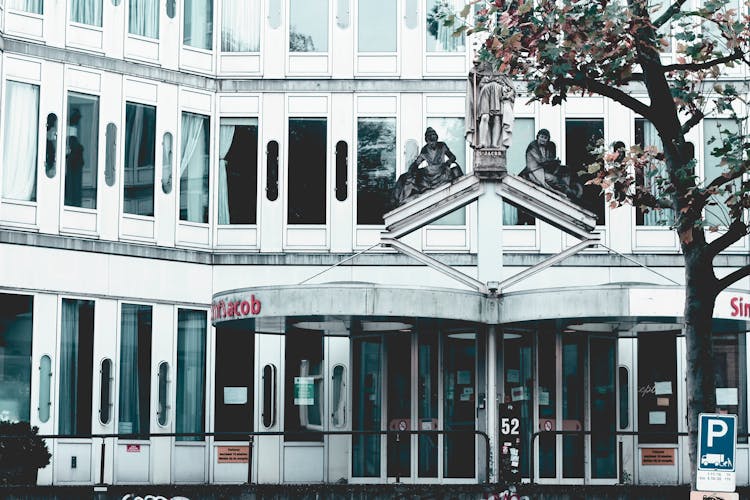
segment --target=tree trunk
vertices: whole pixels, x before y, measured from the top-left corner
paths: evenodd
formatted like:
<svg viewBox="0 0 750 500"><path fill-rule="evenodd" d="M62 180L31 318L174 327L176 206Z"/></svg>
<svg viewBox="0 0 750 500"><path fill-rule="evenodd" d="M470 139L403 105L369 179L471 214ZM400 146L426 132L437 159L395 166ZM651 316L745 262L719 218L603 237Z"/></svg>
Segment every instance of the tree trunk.
<svg viewBox="0 0 750 500"><path fill-rule="evenodd" d="M698 414L715 412L716 403L715 394L715 376L712 339L712 320L715 301L717 293L715 287L716 280L711 260L705 256L706 246L702 228L697 228L692 231L695 241L683 245L686 279L685 321L684 330L686 342L687 374L687 409L689 440L689 454L691 474L691 486L695 490L696 476L698 436Z"/></svg>

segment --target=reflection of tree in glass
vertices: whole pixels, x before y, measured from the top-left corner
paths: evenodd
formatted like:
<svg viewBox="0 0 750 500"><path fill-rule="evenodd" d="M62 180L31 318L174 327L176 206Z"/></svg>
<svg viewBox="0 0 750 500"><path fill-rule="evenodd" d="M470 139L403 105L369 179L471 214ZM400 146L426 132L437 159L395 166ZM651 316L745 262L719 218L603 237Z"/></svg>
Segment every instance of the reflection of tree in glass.
<svg viewBox="0 0 750 500"><path fill-rule="evenodd" d="M450 13L448 5L441 2L435 4L427 14L427 30L434 38L438 38L438 31L440 26L445 20Z"/></svg>
<svg viewBox="0 0 750 500"><path fill-rule="evenodd" d="M305 35L298 32L293 25L290 29L290 51L295 52L315 52L315 46L311 35Z"/></svg>
<svg viewBox="0 0 750 500"><path fill-rule="evenodd" d="M358 124L358 153L357 186L358 224L383 224L382 216L390 207L390 195L395 183L396 158L395 119L359 119Z"/></svg>

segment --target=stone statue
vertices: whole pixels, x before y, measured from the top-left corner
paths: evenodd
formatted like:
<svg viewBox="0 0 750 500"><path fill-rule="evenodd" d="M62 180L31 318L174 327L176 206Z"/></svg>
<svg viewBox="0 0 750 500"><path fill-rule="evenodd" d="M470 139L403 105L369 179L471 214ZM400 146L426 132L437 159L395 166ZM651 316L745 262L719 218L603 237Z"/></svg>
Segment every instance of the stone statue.
<svg viewBox="0 0 750 500"><path fill-rule="evenodd" d="M511 144L513 118L513 106L516 96L512 81L508 76L492 70L490 63L475 61L474 66L469 73L468 80L466 106L466 137L474 149L486 149L507 150Z"/></svg>
<svg viewBox="0 0 750 500"><path fill-rule="evenodd" d="M536 139L529 144L526 150L526 166L518 175L541 186L561 193L570 199L577 202L581 199L583 192L583 187L575 174L570 172L569 166L563 165L556 156L556 144L550 140L550 132L546 129L541 129L538 133Z"/></svg>
<svg viewBox="0 0 750 500"><path fill-rule="evenodd" d="M464 174L460 166L455 162L456 158L445 143L438 141L438 135L433 128L428 127L425 132L426 145L422 147L420 153L412 162L407 171L399 177L393 190L393 200L394 206L399 206L415 198L426 191L450 182ZM425 167L420 167L421 163L426 163Z"/></svg>

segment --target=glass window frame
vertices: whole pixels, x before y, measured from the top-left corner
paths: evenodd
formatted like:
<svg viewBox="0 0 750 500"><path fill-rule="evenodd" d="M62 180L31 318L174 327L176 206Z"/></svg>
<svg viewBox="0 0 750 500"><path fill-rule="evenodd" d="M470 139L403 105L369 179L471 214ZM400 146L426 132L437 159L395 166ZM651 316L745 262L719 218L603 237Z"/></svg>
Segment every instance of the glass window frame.
<svg viewBox="0 0 750 500"><path fill-rule="evenodd" d="M393 176L390 189L386 196L383 213L384 214L393 209L391 200L392 191L396 184L399 174L400 168L406 168L399 165L399 153L398 149L399 139L399 121L397 116L387 116L383 113L381 116L361 115L356 116L355 123L355 139L356 149L355 166L356 185L352 187L355 194L354 207L354 222L357 227L384 227L384 220L378 224L367 222L360 222L360 198L361 194L360 189L360 149L361 145L360 126L360 121L378 121L381 123L392 121L394 125L393 162Z"/></svg>
<svg viewBox="0 0 750 500"><path fill-rule="evenodd" d="M211 192L212 177L211 173L212 155L212 114L185 110L180 111L180 155L177 191L177 215L180 223L209 224L212 199ZM202 119L201 130L204 134L205 160L203 164L203 174L200 178L201 182L200 192L193 190L191 184L191 179L189 175L190 166L186 167L184 173L182 167L183 155L185 148L185 120L187 116ZM195 196L200 196L201 214L191 214L192 208L199 208L190 204L195 201ZM197 152L195 147L190 156Z"/></svg>
<svg viewBox="0 0 750 500"><path fill-rule="evenodd" d="M122 147L122 194L121 209L122 215L126 215L141 218L154 219L156 214L156 174L157 146L156 125L158 118L158 106L154 103L146 103L142 102L125 100L123 114L125 123L121 133L123 134ZM127 166L128 154L126 144L130 136L128 132L127 111L129 104L135 106L134 111L139 107L143 107L147 110L152 108L154 112L154 129L153 142L152 173L153 179L151 187L151 208L150 213L146 214L127 211L127 191L128 187L127 183L128 164ZM135 165L130 168L143 168L149 165ZM129 189L138 189L139 184L133 184ZM132 201L139 201L136 198ZM139 151L141 146L139 142Z"/></svg>
<svg viewBox="0 0 750 500"><path fill-rule="evenodd" d="M65 117L66 121L65 136L65 167L63 171L63 206L78 209L96 210L98 205L99 166L101 161L100 146L102 133L100 120L101 116L101 95L91 94L68 90L66 94L66 106ZM71 114L71 97L92 103L95 110L94 123L91 131L95 132L93 147L91 143L84 145L80 143L82 152L89 151L89 155L94 157L93 165L88 165L89 170L93 172L93 206L87 206L82 194L85 187L92 187L84 185L83 178L86 172L86 165L85 160L81 172L81 182L79 187L81 199L78 204L68 204L69 198L75 196L67 191L70 185L69 168L69 159L72 153L71 148L71 137L79 137L80 131L77 131L75 136L71 136Z"/></svg>
<svg viewBox="0 0 750 500"><path fill-rule="evenodd" d="M225 228L230 227L255 226L259 225L260 199L262 195L260 190L261 184L261 169L263 165L262 156L264 152L261 148L261 121L259 116L248 115L246 116L219 116L217 121L216 140L218 147L212 154L216 159L218 169L216 173L215 214L215 224L219 227ZM222 153L226 149L225 155L231 151L231 144L237 131L236 127L255 127L255 156L251 158L256 163L252 165L249 159L247 163L243 163L243 167L255 168L254 187L250 190L243 190L242 194L251 192L254 200L252 207L250 203L243 208L248 210L249 222L232 222L232 203L233 199L240 201L240 196L229 196L232 192L230 183L232 179L226 172L226 165ZM235 126L229 146L225 146L222 142L222 130L224 126ZM227 215L222 216L222 201L226 196ZM222 186L226 182L228 191L222 196ZM252 184L249 180L252 175L248 175L248 184ZM225 169L223 175L221 169Z"/></svg>
<svg viewBox="0 0 750 500"><path fill-rule="evenodd" d="M400 22L402 9L401 8L402 0L384 0L393 2L395 11L393 20L393 35L394 39L392 43L394 46L392 50L366 50L362 48L361 38L363 31L360 24L364 20L364 16L360 15L360 10L362 10L360 6L361 2L371 2L371 0L349 0L355 4L357 22L356 27L355 45L357 53L363 55L394 54L398 53L400 45ZM376 36L372 38L375 38L379 44L382 41L380 37ZM384 1L377 4L378 7L382 7ZM381 26L373 26L376 29ZM368 17L367 20L372 19Z"/></svg>
<svg viewBox="0 0 750 500"><path fill-rule="evenodd" d="M286 226L307 227L322 227L328 225L331 217L330 187L331 151L330 145L331 139L331 118L327 115L291 115L286 118L286 171L284 176L285 190L285 214L284 218ZM322 200L316 200L316 203L322 201L322 207L318 206L316 210L323 209L322 221L316 213L314 218L308 215L303 219L299 217L293 218L292 202L293 196L299 191L301 186L293 187L297 184L292 184L293 175L292 169L297 166L299 162L293 163L297 156L304 156L304 154L292 154L293 141L291 139L292 126L291 121L325 121L325 145L323 146L324 160L322 184ZM299 180L300 184L305 183Z"/></svg>
<svg viewBox="0 0 750 500"><path fill-rule="evenodd" d="M186 47L192 50L195 50L209 52L213 52L215 43L216 33L216 28L215 24L216 18L213 0L188 0L190 3L190 9L193 9L193 2L203 1L205 5L210 5L210 22L207 22L207 26L210 25L211 29L210 35L207 33L207 40L211 46L199 45L194 45L192 42L192 38L186 39L188 32L185 28L187 20L188 7L186 2L181 2L182 10L181 16L182 20L182 35L180 43L183 48ZM186 43L188 39L192 43Z"/></svg>
<svg viewBox="0 0 750 500"><path fill-rule="evenodd" d="M331 13L332 9L329 0L323 0L326 4L327 8L325 16L320 16L320 19L324 19L326 23L326 47L322 50L292 50L291 46L292 32L291 26L293 5L295 1L306 2L308 0L288 0L287 5L286 32L286 50L288 54L318 56L326 55L330 53L332 44L332 32Z"/></svg>
<svg viewBox="0 0 750 500"><path fill-rule="evenodd" d="M70 0L70 6L68 15L68 19L69 23L82 26L85 26L90 29L98 29L96 28L103 29L103 14L104 0L93 0L94 2L99 1L99 15L98 24L92 24L81 21L77 21L73 19L73 10L74 4L76 0ZM87 1L85 0L77 0L79 1Z"/></svg>
<svg viewBox="0 0 750 500"><path fill-rule="evenodd" d="M257 43L258 50L224 50L225 18L225 1L223 0L218 11L219 18L218 27L218 33L217 50L223 54L259 54L263 52L264 24L265 14L264 1L256 0L239 0L245 2L253 1L259 4L258 9L257 30L258 38L257 42L253 41L245 42L249 45L254 45Z"/></svg>
<svg viewBox="0 0 750 500"><path fill-rule="evenodd" d="M30 421L32 414L32 394L34 334L34 295L3 292L0 295L2 318L0 325L0 391L3 407L7 404L12 404L14 392L16 397L16 415L11 414L12 406L5 410L0 407L0 419L11 420L16 419ZM13 335L10 326L18 326L21 334ZM40 395L39 408L40 411L43 401ZM7 332L11 340L6 337Z"/></svg>
<svg viewBox="0 0 750 500"><path fill-rule="evenodd" d="M38 16L44 16L44 0L40 0L40 12L37 12L20 8L18 7L14 7L10 1L6 3L6 8L13 11L22 12Z"/></svg>
<svg viewBox="0 0 750 500"><path fill-rule="evenodd" d="M431 56L444 54L445 55L450 55L465 54L467 49L467 40L463 32L460 38L464 41L461 46L457 46L455 50L442 50L430 49L429 35L428 30L429 30L427 18L429 13L428 9L435 8L430 6L432 4L436 5L444 2L447 0L425 0L422 4L424 11L423 17L424 23L422 38L424 45L424 53ZM445 27L453 31L454 27ZM433 36L436 40L438 39ZM452 37L452 32L450 36Z"/></svg>
<svg viewBox="0 0 750 500"><path fill-rule="evenodd" d="M2 118L2 138L3 152L0 161L0 165L10 163L5 161L5 156L11 148L6 147L6 141L9 140L8 136L11 120L8 115L13 108L8 105L9 93L8 88L10 84L29 87L35 91L36 99L36 109L35 113L36 121L36 125L33 129L34 138L33 145L36 146L33 150L34 156L31 168L34 177L32 189L28 199L20 198L16 195L7 195L5 182L8 168L2 168L0 180L0 198L6 200L11 200L34 204L38 203L39 175L39 152L41 104L41 86L39 81L29 81L22 79L6 79L3 83L3 88L2 105L4 109L0 111Z"/></svg>
<svg viewBox="0 0 750 500"><path fill-rule="evenodd" d="M153 0L156 4L156 11L157 15L155 18L156 22L155 29L156 32L154 37L148 34L135 33L131 31L131 18L130 14L132 7L131 3L135 0L127 0L127 14L125 22L126 24L126 36L147 40L152 42L154 41L158 42L160 40L161 32L161 22L160 18L161 14L161 2L158 0Z"/></svg>
<svg viewBox="0 0 750 500"><path fill-rule="evenodd" d="M117 377L118 377L117 392L117 432L124 434L149 434L150 430L152 407L151 403L152 397L153 333L154 335L153 321L154 315L153 306L149 304L122 302L119 309L119 323ZM135 346L137 362L136 367L130 366L131 372L134 367L139 376L146 375L145 380L138 380L135 394L125 395L124 371L128 369L124 357L125 353L124 338L125 317L124 313L127 308L132 308L136 318L135 339ZM123 422L123 406L126 399L134 400L139 413L145 413L145 422L136 422L139 428L135 429L131 427L130 431L120 429ZM144 313L148 312L150 327L147 333L141 329L141 314ZM145 366L141 365L143 349L147 352ZM141 424L145 425L146 429L140 428ZM141 344L142 340L146 345Z"/></svg>

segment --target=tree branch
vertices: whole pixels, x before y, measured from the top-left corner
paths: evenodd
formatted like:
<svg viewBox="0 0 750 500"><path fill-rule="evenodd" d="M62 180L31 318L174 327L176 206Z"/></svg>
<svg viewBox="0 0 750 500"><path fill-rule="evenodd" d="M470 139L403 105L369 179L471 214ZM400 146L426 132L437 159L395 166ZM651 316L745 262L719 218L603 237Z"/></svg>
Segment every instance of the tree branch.
<svg viewBox="0 0 750 500"><path fill-rule="evenodd" d="M744 55L742 51L736 48L735 51L728 55L707 61L696 63L687 63L666 65L662 66L662 71L666 72L675 71L698 71L706 69L722 64L739 60L744 60Z"/></svg>
<svg viewBox="0 0 750 500"><path fill-rule="evenodd" d="M701 110L697 109L691 116L682 126L682 134L686 134L695 126L700 123L705 116Z"/></svg>
<svg viewBox="0 0 750 500"><path fill-rule="evenodd" d="M718 238L707 245L707 254L712 258L716 256L734 243L740 240L743 236L747 234L747 225L739 219L732 222L725 233Z"/></svg>
<svg viewBox="0 0 750 500"><path fill-rule="evenodd" d="M687 0L676 0L666 11L653 22L654 27L657 29L667 23L676 13L680 11L682 6Z"/></svg>
<svg viewBox="0 0 750 500"><path fill-rule="evenodd" d="M727 288L736 282L745 277L750 276L750 265L747 265L739 269L738 269L721 279L717 280L716 284L716 288L717 292L723 290Z"/></svg>
<svg viewBox="0 0 750 500"><path fill-rule="evenodd" d="M611 99L634 111L653 122L654 118L652 108L619 89L585 77L579 78L559 78L555 83L555 87L578 87Z"/></svg>

